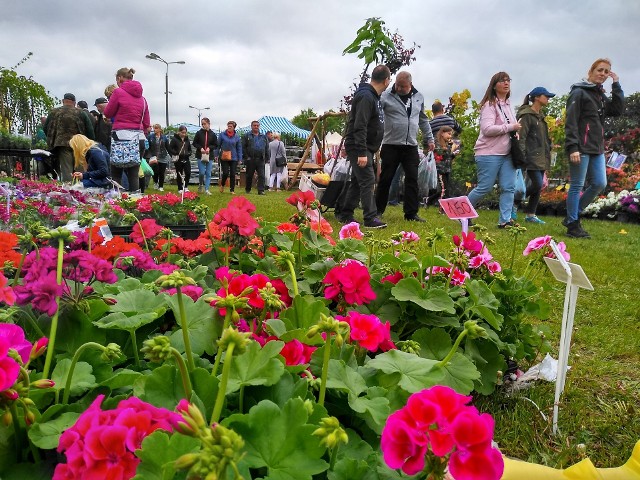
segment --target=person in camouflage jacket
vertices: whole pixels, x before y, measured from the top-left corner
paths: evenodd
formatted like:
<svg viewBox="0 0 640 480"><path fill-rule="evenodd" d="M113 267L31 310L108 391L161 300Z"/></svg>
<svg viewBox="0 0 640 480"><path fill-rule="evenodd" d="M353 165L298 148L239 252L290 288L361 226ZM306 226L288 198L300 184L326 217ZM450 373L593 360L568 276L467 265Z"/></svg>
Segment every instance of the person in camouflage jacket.
<svg viewBox="0 0 640 480"><path fill-rule="evenodd" d="M69 144L70 138L77 134L82 134L92 140L96 139L95 138L93 127L88 113L75 107L75 95L68 93L64 95L62 106L52 110L48 116L44 126L44 130L47 136L48 146L54 157L54 171L59 174L59 179L64 182L71 182L74 162L73 152Z"/></svg>

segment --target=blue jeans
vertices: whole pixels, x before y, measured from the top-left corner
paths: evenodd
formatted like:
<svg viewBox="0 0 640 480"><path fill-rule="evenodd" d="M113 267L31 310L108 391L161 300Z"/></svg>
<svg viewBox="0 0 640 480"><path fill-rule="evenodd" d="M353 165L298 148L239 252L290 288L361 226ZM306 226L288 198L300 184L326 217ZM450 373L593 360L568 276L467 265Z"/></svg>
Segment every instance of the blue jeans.
<svg viewBox="0 0 640 480"><path fill-rule="evenodd" d="M509 155L479 155L475 157L477 168L478 185L467 196L474 207L485 195L491 192L497 178L501 190L499 202L499 223L503 224L510 221L514 201L515 183L516 171Z"/></svg>
<svg viewBox="0 0 640 480"><path fill-rule="evenodd" d="M210 159L208 162L202 162L202 160L198 158L197 163L199 175L199 185L204 185L205 192L206 191L210 190L211 175L213 163Z"/></svg>
<svg viewBox="0 0 640 480"><path fill-rule="evenodd" d="M597 196L607 186L605 158L603 154L592 155L586 154L581 154L579 163L569 163L570 185L567 197L567 219L568 223L578 220L580 212L584 210ZM587 180L589 184L586 190L582 193L583 186Z"/></svg>

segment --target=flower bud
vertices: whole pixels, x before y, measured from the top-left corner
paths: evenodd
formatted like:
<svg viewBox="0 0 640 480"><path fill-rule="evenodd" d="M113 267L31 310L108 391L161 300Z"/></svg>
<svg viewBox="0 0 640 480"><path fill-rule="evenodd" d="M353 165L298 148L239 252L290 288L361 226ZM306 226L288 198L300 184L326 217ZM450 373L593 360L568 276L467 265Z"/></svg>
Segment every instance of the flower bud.
<svg viewBox="0 0 640 480"><path fill-rule="evenodd" d="M219 347L223 350L227 350L228 346L233 343L235 346L235 353L240 354L244 353L245 350L250 341L251 336L251 332L239 332L232 327L228 327L228 328L224 330L220 339L218 342Z"/></svg>
<svg viewBox="0 0 640 480"><path fill-rule="evenodd" d="M341 443L348 444L348 436L343 428L341 427L338 419L334 417L325 417L320 422L321 427L315 430L312 434L321 438L320 443L330 449L337 448Z"/></svg>
<svg viewBox="0 0 640 480"><path fill-rule="evenodd" d="M146 359L154 363L161 363L167 360L172 354L172 349L169 338L165 336L156 336L144 341L141 351Z"/></svg>
<svg viewBox="0 0 640 480"><path fill-rule="evenodd" d="M19 398L19 394L18 393L15 389L11 388L0 392L1 396L2 395L7 399L11 401L15 401Z"/></svg>
<svg viewBox="0 0 640 480"><path fill-rule="evenodd" d="M45 351L48 344L48 338L42 337L34 343L30 353L30 360L33 360L41 356Z"/></svg>
<svg viewBox="0 0 640 480"><path fill-rule="evenodd" d="M24 419L27 426L31 426L36 421L36 417L34 413L30 410L26 410L25 413Z"/></svg>
<svg viewBox="0 0 640 480"><path fill-rule="evenodd" d="M5 427L9 427L11 425L13 418L11 413L8 409L3 414L1 418L2 423Z"/></svg>
<svg viewBox="0 0 640 480"><path fill-rule="evenodd" d="M31 382L31 386L36 387L34 388L44 389L51 388L55 386L55 382L49 379L42 379Z"/></svg>
<svg viewBox="0 0 640 480"><path fill-rule="evenodd" d="M192 467L199 459L199 455L194 453L187 453L178 458L174 463L174 468L178 470L187 469Z"/></svg>
<svg viewBox="0 0 640 480"><path fill-rule="evenodd" d="M465 322L464 327L468 333L469 339L482 338L488 338L488 334L484 328L478 325L477 321L473 320L469 320Z"/></svg>
<svg viewBox="0 0 640 480"><path fill-rule="evenodd" d="M121 350L119 345L115 343L109 343L106 347L105 346L101 355L101 359L106 362L109 362L118 359L122 354Z"/></svg>

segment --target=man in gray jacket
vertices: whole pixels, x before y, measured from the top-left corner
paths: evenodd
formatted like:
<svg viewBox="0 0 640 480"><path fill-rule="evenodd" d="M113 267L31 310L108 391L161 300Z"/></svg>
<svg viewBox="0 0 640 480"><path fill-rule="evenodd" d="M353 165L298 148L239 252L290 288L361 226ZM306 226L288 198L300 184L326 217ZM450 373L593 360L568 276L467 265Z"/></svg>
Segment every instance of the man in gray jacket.
<svg viewBox="0 0 640 480"><path fill-rule="evenodd" d="M418 215L419 200L418 195L418 171L419 159L417 139L418 128L422 131L424 150L434 150L435 144L428 118L425 113L424 96L413 87L411 74L405 71L401 71L397 74L395 83L391 91L382 93L381 100L385 115L384 134L381 150L381 172L376 195L376 205L379 216L385 211L388 200L390 186L398 165L402 165L405 172L404 202L403 206L405 219L411 221L425 222Z"/></svg>

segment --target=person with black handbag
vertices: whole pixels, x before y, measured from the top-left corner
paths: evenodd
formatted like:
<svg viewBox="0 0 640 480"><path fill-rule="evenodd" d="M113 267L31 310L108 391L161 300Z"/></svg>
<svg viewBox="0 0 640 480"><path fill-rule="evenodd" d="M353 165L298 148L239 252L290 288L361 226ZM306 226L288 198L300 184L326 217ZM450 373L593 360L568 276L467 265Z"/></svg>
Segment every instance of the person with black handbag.
<svg viewBox="0 0 640 480"><path fill-rule="evenodd" d="M517 141L512 139L520 129L521 125L516 119L509 100L511 89L511 80L506 72L498 72L492 76L490 83L480 103L480 133L474 148L477 171L477 185L468 195L469 201L475 206L486 195L491 192L497 179L500 186L499 215L498 228L517 225L512 218L512 212L514 201L516 170L521 165L514 165L514 159L512 155L512 143L519 148Z"/></svg>
<svg viewBox="0 0 640 480"><path fill-rule="evenodd" d="M277 192L279 187L281 187L283 174L287 169L287 165L286 152L284 144L281 140L281 135L276 131L273 135L274 140L269 143L270 163L270 171L269 188Z"/></svg>
<svg viewBox="0 0 640 480"><path fill-rule="evenodd" d="M178 192L188 191L189 180L191 175L191 166L189 158L191 154L191 144L188 138L186 126L181 125L178 130L178 131L171 140L169 146L169 154L170 152L176 173L177 180Z"/></svg>

